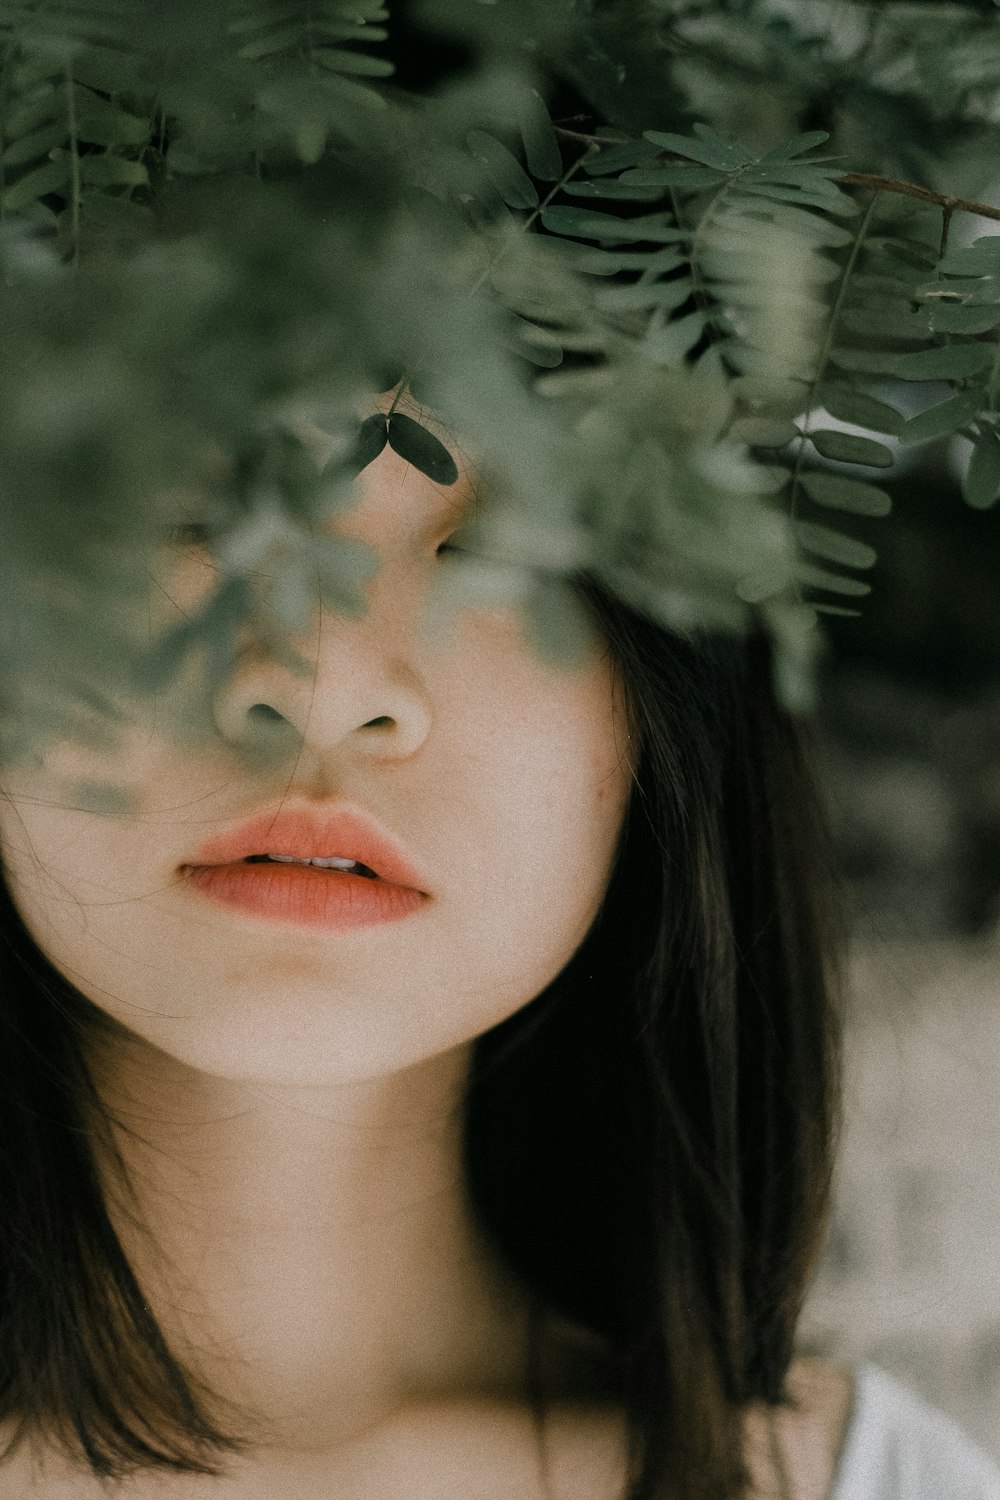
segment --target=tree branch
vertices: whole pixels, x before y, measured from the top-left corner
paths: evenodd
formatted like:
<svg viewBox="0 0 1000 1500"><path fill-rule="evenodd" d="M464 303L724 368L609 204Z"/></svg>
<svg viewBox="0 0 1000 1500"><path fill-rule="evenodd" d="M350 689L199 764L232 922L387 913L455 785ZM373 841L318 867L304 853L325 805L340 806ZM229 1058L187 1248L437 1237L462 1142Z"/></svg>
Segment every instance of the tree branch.
<svg viewBox="0 0 1000 1500"><path fill-rule="evenodd" d="M913 197L939 206L950 212L960 210L995 220L1000 220L1000 208L979 202L941 193L912 183L865 173L847 173L835 179L840 185L866 187L876 191L884 191Z"/></svg>

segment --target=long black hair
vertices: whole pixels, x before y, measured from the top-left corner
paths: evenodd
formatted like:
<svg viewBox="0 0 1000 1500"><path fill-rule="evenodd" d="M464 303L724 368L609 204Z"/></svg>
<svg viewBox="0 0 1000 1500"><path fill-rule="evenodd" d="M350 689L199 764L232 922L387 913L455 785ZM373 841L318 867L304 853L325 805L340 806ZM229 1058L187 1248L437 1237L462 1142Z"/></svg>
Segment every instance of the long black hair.
<svg viewBox="0 0 1000 1500"><path fill-rule="evenodd" d="M571 962L539 998L479 1039L467 1102L466 1148L469 1191L483 1221L537 1294L536 1330L548 1306L599 1334L608 1348L607 1389L626 1406L632 1468L628 1500L730 1500L747 1485L740 1416L750 1402L783 1405L798 1316L825 1236L840 1115L842 962L846 944L846 909L816 769L813 728L785 712L774 698L769 644L762 638L685 643L595 590L588 592L618 663L640 752L619 856L598 918Z"/></svg>
<svg viewBox="0 0 1000 1500"><path fill-rule="evenodd" d="M529 1290L538 1328L549 1309L599 1335L607 1390L626 1410L630 1440L629 1500L736 1500L747 1484L739 1421L748 1402L783 1403L798 1314L825 1233L838 1118L840 906L826 825L811 763L810 730L776 703L765 638L680 640L593 585L585 584L624 688L635 750L632 791L612 876L593 928L563 971L527 1006L476 1040L464 1105L466 1189L478 1220ZM16 1424L11 1450L32 1430L49 1432L69 1457L109 1483L145 1468L221 1475L221 1456L254 1446L174 1357L149 1310L109 1220L95 1166L93 1138L117 1155L85 1060L87 1039L117 1025L61 975L33 942L0 879L0 1420ZM545 1403L534 1360L526 1377L537 1409Z"/></svg>

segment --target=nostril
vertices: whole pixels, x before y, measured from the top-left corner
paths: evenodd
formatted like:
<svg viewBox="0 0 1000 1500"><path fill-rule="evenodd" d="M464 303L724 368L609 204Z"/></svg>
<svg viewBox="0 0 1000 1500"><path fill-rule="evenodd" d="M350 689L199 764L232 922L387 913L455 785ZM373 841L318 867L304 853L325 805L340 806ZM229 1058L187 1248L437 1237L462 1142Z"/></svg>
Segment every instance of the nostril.
<svg viewBox="0 0 1000 1500"><path fill-rule="evenodd" d="M394 722L390 716L384 715L371 720L366 723L363 727L372 727L391 724Z"/></svg>

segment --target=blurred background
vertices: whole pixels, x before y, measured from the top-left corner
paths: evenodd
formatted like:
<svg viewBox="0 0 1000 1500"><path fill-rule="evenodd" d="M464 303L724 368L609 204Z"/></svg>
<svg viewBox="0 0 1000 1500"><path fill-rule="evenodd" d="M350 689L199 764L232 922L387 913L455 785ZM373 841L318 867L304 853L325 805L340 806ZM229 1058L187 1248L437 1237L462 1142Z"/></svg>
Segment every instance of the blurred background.
<svg viewBox="0 0 1000 1500"><path fill-rule="evenodd" d="M801 1328L804 1346L845 1360L874 1360L953 1416L1000 1460L1000 747L1000 528L996 514L971 511L958 495L963 439L921 451L916 462L892 481L896 513L878 537L879 559L861 621L830 621L836 656L828 666L820 724L826 791L853 908L853 950L847 1018L845 1125L832 1230Z"/></svg>

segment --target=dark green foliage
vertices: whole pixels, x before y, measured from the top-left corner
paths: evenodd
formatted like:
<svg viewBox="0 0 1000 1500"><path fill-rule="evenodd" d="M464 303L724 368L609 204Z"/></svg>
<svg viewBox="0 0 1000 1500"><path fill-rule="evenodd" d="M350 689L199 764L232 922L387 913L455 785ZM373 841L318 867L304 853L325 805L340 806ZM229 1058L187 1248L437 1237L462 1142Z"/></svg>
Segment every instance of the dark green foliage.
<svg viewBox="0 0 1000 1500"><path fill-rule="evenodd" d="M458 470L453 458L442 442L420 424L404 414L396 412L387 419L387 434L390 447L438 484L453 485L458 477Z"/></svg>
<svg viewBox="0 0 1000 1500"><path fill-rule="evenodd" d="M18 650L5 654L5 702L36 700L25 684L51 680L40 736L55 732L83 683L141 697L180 668L182 651L204 639L222 672L252 570L269 559L278 625L299 626L317 601L358 613L375 560L321 535L317 524L353 503L352 481L388 444L439 484L457 482L455 459L418 418L424 403L475 451L490 499L481 536L490 557L505 557L540 644L564 649L568 617L556 589L522 589L513 575L527 566L540 584L586 571L663 625L682 633L762 627L773 639L783 701L807 705L819 648L816 615L864 592L873 549L852 536L851 516L884 516L891 501L870 479L896 462L890 439L912 446L964 432L975 444L964 496L975 507L996 503L996 379L1000 317L1000 239L957 244L962 212L845 174L905 175L934 189L953 172L956 193L985 190L1000 103L998 17L972 5L746 4L469 4L421 0L416 19L467 48L472 66L423 96L399 91L381 47L392 34L392 8L367 0L236 0L157 7L118 0L0 5L0 417L5 599L19 610ZM163 514L162 498L187 485L220 576L220 601L142 651L122 625L178 516ZM556 77L593 102L591 119L553 122L545 102ZM482 581L474 560L441 574L446 605L474 604ZM399 390L418 403L390 420L356 415L369 393ZM929 383L926 409L906 420L891 397L890 382ZM68 581L49 611L20 609L41 573ZM503 506L531 521L544 544L513 545ZM53 679L52 630L80 643Z"/></svg>

